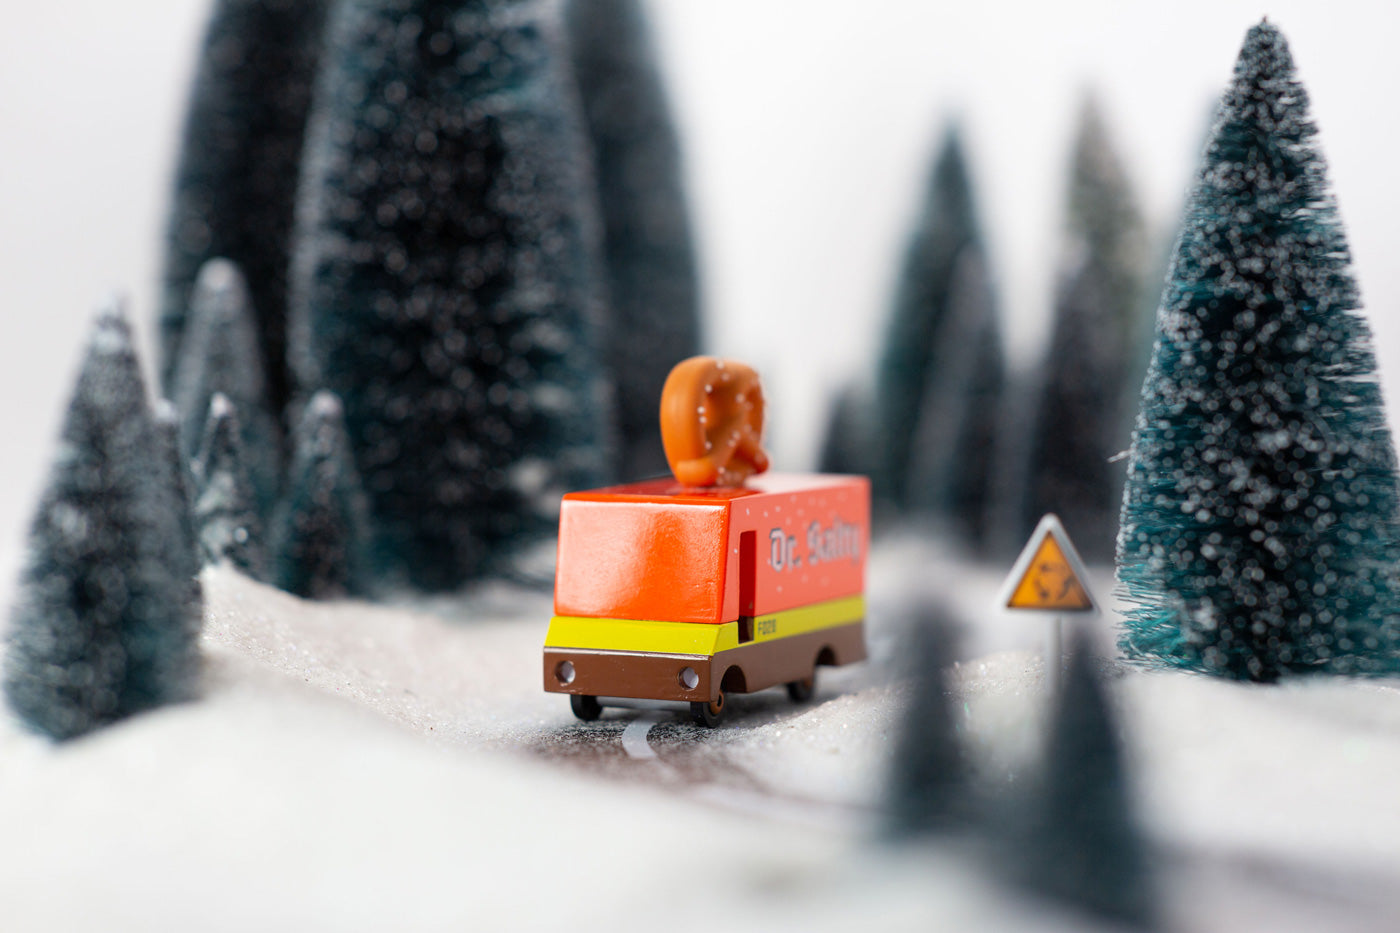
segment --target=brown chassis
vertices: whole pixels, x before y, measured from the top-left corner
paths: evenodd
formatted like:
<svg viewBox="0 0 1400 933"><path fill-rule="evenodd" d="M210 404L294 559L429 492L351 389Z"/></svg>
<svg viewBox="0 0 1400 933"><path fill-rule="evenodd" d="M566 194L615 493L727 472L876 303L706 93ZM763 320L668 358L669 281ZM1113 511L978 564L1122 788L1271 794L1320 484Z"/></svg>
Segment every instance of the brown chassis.
<svg viewBox="0 0 1400 933"><path fill-rule="evenodd" d="M544 689L549 692L583 695L693 702L715 702L721 688L727 693L747 693L813 677L817 665L842 665L866 659L862 619L854 623L793 636L741 645L712 656L561 648L545 648L543 658ZM556 674L564 660L573 664L574 679L565 685ZM685 688L681 673L689 666L699 678L693 689Z"/></svg>

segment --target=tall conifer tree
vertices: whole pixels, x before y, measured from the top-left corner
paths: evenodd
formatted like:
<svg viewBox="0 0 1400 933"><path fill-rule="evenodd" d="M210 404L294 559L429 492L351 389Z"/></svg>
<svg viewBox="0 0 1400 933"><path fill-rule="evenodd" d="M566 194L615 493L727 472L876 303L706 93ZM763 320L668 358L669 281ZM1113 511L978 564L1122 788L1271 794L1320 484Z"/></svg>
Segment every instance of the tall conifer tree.
<svg viewBox="0 0 1400 933"><path fill-rule="evenodd" d="M332 390L344 403L347 429L376 525L375 564L385 578L427 589L449 589L491 569L489 561L553 533L561 491L602 482L611 469L611 410L599 354L598 220L575 99L542 5L520 0L349 0L335 8L308 146L293 270L293 362L302 391Z"/></svg>
<svg viewBox="0 0 1400 933"><path fill-rule="evenodd" d="M57 739L75 737L136 712L191 695L198 670L197 638L199 620L193 616L187 577L188 564L171 546L180 536L169 471L160 454L130 329L119 308L103 311L94 326L63 427L55 462L29 536L29 548L11 621L4 682L7 701L28 726Z"/></svg>
<svg viewBox="0 0 1400 933"><path fill-rule="evenodd" d="M986 269L960 133L954 125L947 130L932 172L916 230L907 251L897 290L892 317L878 365L875 398L879 437L874 492L885 504L903 508L910 501L912 454L921 423L930 419L939 424L957 423L965 399L930 390L941 370L970 355L969 346L950 343L949 325L958 294L959 270L974 265ZM979 300L965 290L960 300Z"/></svg>
<svg viewBox="0 0 1400 933"><path fill-rule="evenodd" d="M255 579L263 579L266 573L266 556L262 523L247 470L239 420L234 405L225 395L215 394L211 400L204 438L193 469L198 487L195 510L201 554L205 563L228 562Z"/></svg>
<svg viewBox="0 0 1400 933"><path fill-rule="evenodd" d="M207 260L223 256L236 262L247 275L256 317L261 369L267 374L273 414L279 417L289 389L285 357L286 285L296 186L313 80L317 69L324 23L332 0L217 0L204 38L186 118L168 227L160 323L162 383L169 393L197 274Z"/></svg>
<svg viewBox="0 0 1400 933"><path fill-rule="evenodd" d="M1141 383L1142 372L1133 370L1139 360L1140 298L1147 257L1145 228L1124 169L1112 146L1097 104L1090 98L1083 104L1072 160L1066 208L1065 237L1052 333L1037 392L1038 403L1028 453L1028 508L1021 531L1027 535L1045 513L1056 513L1073 533L1076 544L1089 561L1111 560L1121 499L1123 466L1109 460L1129 445L1122 409L1126 383Z"/></svg>
<svg viewBox="0 0 1400 933"><path fill-rule="evenodd" d="M614 382L619 436L619 477L627 479L668 472L660 437L657 414L662 386L673 365L700 352L700 314L697 275L681 172L679 143L673 127L645 16L637 0L568 0L565 13L573 65L594 158L604 231L603 243L611 312L607 327L606 361Z"/></svg>
<svg viewBox="0 0 1400 933"><path fill-rule="evenodd" d="M1265 22L1249 30L1208 145L1158 314L1157 336L1132 447L1119 542L1118 575L1129 609L1121 645L1130 657L1237 678L1269 681L1289 672L1400 673L1400 601L1397 597L1396 461L1381 399L1370 335L1352 274L1349 251L1289 49L1279 29Z"/></svg>

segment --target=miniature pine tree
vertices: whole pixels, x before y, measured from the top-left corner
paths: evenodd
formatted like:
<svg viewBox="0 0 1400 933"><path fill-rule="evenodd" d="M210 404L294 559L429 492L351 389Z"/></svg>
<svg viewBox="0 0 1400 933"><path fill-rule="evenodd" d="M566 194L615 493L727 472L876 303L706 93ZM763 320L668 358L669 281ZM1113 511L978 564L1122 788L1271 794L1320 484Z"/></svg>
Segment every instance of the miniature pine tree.
<svg viewBox="0 0 1400 933"><path fill-rule="evenodd" d="M1136 823L1115 720L1095 670L1096 663L1088 638L1080 631L1071 640L1071 654L1060 694L1056 698L1039 785L1024 809L1024 822L1009 858L1015 881L1030 891L1086 913L1134 928L1154 928L1157 913L1146 844Z"/></svg>
<svg viewBox="0 0 1400 933"><path fill-rule="evenodd" d="M872 459L870 429L873 403L859 387L853 385L846 387L839 392L832 405L818 458L818 468L821 472L838 474L867 473L870 469Z"/></svg>
<svg viewBox="0 0 1400 933"><path fill-rule="evenodd" d="M7 701L29 727L59 740L79 736L130 714L191 694L197 670L197 623L190 618L189 587L172 560L171 544L179 531L166 467L156 452L144 386L129 326L118 308L104 311L96 321L64 422L56 460L29 535L29 549L11 622L4 682Z"/></svg>
<svg viewBox="0 0 1400 933"><path fill-rule="evenodd" d="M951 346L946 342L945 325L950 315L956 273L964 257L982 253L970 186L959 130L952 126L946 132L929 184L918 226L906 255L891 320L881 355L876 386L876 407L879 425L874 494L886 504L901 507L907 504L910 491L909 473L913 444L921 419L955 417L948 411L929 412L929 405L960 404L946 397L929 399L929 386L944 361L968 354L967 346Z"/></svg>
<svg viewBox="0 0 1400 933"><path fill-rule="evenodd" d="M171 394L196 275L208 259L225 256L237 263L249 278L259 344L259 366L269 379L269 402L278 418L289 397L285 357L286 283L296 186L310 99L330 0L218 0L207 27L186 117L167 232L160 328L162 383Z"/></svg>
<svg viewBox="0 0 1400 933"><path fill-rule="evenodd" d="M181 416L181 450L187 459L195 456L203 439L211 397L220 392L232 401L240 413L243 449L260 512L266 516L277 496L281 461L278 419L269 408L267 383L258 346L257 325L244 278L234 263L218 258L203 264L191 296L189 317L171 381L172 397Z"/></svg>
<svg viewBox="0 0 1400 933"><path fill-rule="evenodd" d="M1350 269L1349 253L1308 112L1308 100L1281 32L1264 22L1249 31L1208 145L1159 311L1156 340L1132 447L1119 541L1118 576L1129 608L1121 646L1129 657L1241 679L1272 680L1287 672L1400 673L1400 604L1393 579L1397 556L1395 457L1382 405L1370 336Z"/></svg>
<svg viewBox="0 0 1400 933"><path fill-rule="evenodd" d="M699 294L689 221L681 178L679 145L670 117L661 77L654 61L646 19L637 0L571 0L564 9L574 71L593 153L604 231L603 244L612 314L609 322L606 361L614 381L618 432L619 477L632 478L668 472L657 426L657 406L666 377L674 364L700 352Z"/></svg>
<svg viewBox="0 0 1400 933"><path fill-rule="evenodd" d="M193 486L187 460L181 449L179 413L169 400L158 400L153 413L154 436L157 454L167 470L167 478L163 485L170 497L169 507L174 518L175 535L170 536L168 564L182 583L186 584L189 616L202 623L203 611L203 594L199 576L202 564L194 518Z"/></svg>
<svg viewBox="0 0 1400 933"><path fill-rule="evenodd" d="M195 504L195 513L201 554L206 564L227 562L255 579L263 579L266 567L262 526L245 463L240 422L232 401L217 392L211 400L204 438L193 468L198 488Z"/></svg>
<svg viewBox="0 0 1400 933"><path fill-rule="evenodd" d="M894 839L906 839L953 830L965 825L969 817L969 770L956 735L953 707L948 697L948 668L953 662L951 621L943 611L927 611L921 614L906 634L907 643L904 654L913 693L900 725L885 796L885 826L887 835Z"/></svg>
<svg viewBox="0 0 1400 933"><path fill-rule="evenodd" d="M278 587L300 596L324 600L366 592L367 524L363 495L346 440L342 406L333 394L324 390L313 396L298 422L293 436L294 456L287 498L281 507L275 538L275 577Z"/></svg>
<svg viewBox="0 0 1400 933"><path fill-rule="evenodd" d="M911 444L905 501L912 511L936 517L947 531L975 552L984 552L991 535L994 465L1005 378L1005 367L998 322L985 262L979 249L965 250L956 263L938 340L940 349L927 381L916 432Z"/></svg>
<svg viewBox="0 0 1400 933"><path fill-rule="evenodd" d="M357 0L336 7L308 150L293 271L293 364L302 390L331 389L344 403L347 433L371 504L376 572L388 580L427 589L449 589L491 569L486 557L501 559L553 533L561 491L601 483L611 468L611 411L599 355L597 214L572 95L540 6L518 0Z"/></svg>
<svg viewBox="0 0 1400 933"><path fill-rule="evenodd" d="M1108 561L1112 556L1122 489L1122 465L1109 460L1129 445L1121 408L1127 383L1140 384L1142 373L1131 368L1140 358L1140 298L1147 257L1145 229L1128 179L1109 138L1097 105L1089 98L1083 106L1071 164L1064 245L1051 340L1042 369L1029 451L1027 510L1021 531L1027 534L1046 512L1060 515L1089 561Z"/></svg>

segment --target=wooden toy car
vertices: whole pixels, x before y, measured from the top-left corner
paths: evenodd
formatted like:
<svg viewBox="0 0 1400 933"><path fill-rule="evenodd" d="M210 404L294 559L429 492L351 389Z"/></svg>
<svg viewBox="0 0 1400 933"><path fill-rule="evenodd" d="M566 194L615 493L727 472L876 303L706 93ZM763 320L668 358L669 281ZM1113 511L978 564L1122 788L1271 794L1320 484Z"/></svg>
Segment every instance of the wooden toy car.
<svg viewBox="0 0 1400 933"><path fill-rule="evenodd" d="M812 695L817 667L864 660L864 573L869 527L869 483L864 477L782 474L756 477L742 487L693 488L667 478L566 495L562 502L554 612L544 647L543 674L546 691L570 694L573 711L580 719L593 720L612 699L688 701L693 718L707 726L719 723L728 696L785 684L792 699L801 701Z"/></svg>

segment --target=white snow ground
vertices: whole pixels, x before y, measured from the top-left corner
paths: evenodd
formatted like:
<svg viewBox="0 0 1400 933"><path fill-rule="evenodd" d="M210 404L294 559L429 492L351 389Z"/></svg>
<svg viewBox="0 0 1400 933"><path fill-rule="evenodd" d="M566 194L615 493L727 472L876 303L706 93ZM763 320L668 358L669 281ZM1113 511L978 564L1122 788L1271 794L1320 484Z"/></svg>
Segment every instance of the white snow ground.
<svg viewBox="0 0 1400 933"><path fill-rule="evenodd" d="M139 931L570 929L987 930L1087 929L1083 921L1019 901L988 877L985 853L960 844L929 852L887 852L871 843L880 783L904 690L890 675L898 607L918 592L953 594L973 629L958 674L965 736L991 783L1022 785L1034 765L1043 700L1037 626L989 611L998 576L906 542L876 551L871 571L871 663L830 673L812 707L792 708L778 692L739 700L731 725L704 733L664 714L650 735L656 759L629 760L618 738L633 712L610 713L600 725L576 725L563 699L539 690L539 653L549 598L500 588L425 608L306 603L222 569L205 571L207 690L202 701L149 714L58 748L4 720L0 733L0 929ZM1400 765L1400 690L1388 684L1325 680L1258 689L1184 674L1129 672L1113 680L1174 926L1186 930L1386 930L1400 906L1400 810L1392 802Z"/></svg>

